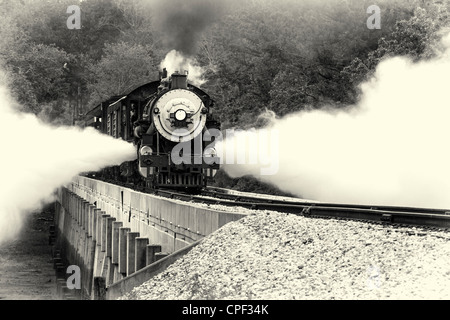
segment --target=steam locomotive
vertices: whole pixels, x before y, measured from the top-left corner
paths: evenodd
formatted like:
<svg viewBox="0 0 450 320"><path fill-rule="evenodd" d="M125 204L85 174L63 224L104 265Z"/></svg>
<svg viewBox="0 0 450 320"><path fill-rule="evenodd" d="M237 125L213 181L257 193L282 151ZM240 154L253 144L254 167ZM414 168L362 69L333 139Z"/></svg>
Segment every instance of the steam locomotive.
<svg viewBox="0 0 450 320"><path fill-rule="evenodd" d="M106 134L133 143L136 147L137 156L136 160L123 163L119 166L106 168L95 175L107 180L111 180L130 184L147 189L167 188L186 189L190 191L197 191L206 186L208 182L213 181L214 176L219 168L219 159L214 148L214 144L216 135L211 134L212 129L220 130L220 123L213 117L212 110L214 102L209 95L199 88L189 83L187 74L176 72L168 76L166 69L159 73L159 80L145 83L129 90L120 96L115 96L101 103L87 113L84 120L86 126L92 126Z"/></svg>

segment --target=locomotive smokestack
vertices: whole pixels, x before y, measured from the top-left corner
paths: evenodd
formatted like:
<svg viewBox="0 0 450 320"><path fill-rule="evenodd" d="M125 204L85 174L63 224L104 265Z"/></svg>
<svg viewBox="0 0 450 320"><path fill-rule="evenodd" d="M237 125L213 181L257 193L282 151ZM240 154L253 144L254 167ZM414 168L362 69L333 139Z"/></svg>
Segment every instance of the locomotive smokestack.
<svg viewBox="0 0 450 320"><path fill-rule="evenodd" d="M172 82L171 87L173 89L187 89L187 75L185 74L181 74L177 72L176 72L172 74L171 78Z"/></svg>

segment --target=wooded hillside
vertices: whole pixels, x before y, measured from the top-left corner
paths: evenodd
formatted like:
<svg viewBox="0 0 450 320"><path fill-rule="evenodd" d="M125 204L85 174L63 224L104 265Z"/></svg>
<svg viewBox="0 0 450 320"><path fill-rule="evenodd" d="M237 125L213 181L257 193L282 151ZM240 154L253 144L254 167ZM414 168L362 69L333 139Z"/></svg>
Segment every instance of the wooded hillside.
<svg viewBox="0 0 450 320"><path fill-rule="evenodd" d="M148 78L154 78L166 53L173 49L183 50L198 61L205 71L204 76L207 82L202 86L217 99L217 112L225 127L253 125L257 115L268 109L280 116L307 108L320 108L327 104L337 108L356 102L358 94L358 84L371 74L378 62L387 55L410 55L420 60L432 56L429 43L437 43L442 28L449 26L449 1L431 1L381 0L376 2L381 10L381 29L368 29L366 22L370 15L366 11L373 1L349 0L314 1L310 0L230 0L223 2L208 0L190 0L187 7L179 0L164 1L148 0L87 0L80 2L69 0L23 1L5 0L0 5L1 24L0 55L2 66L7 73L6 81L25 111L35 113L50 122L70 124L74 116L73 111L74 101L80 92L83 113L100 101ZM66 22L71 14L66 12L69 5L78 5L81 9L81 29L68 29Z"/></svg>

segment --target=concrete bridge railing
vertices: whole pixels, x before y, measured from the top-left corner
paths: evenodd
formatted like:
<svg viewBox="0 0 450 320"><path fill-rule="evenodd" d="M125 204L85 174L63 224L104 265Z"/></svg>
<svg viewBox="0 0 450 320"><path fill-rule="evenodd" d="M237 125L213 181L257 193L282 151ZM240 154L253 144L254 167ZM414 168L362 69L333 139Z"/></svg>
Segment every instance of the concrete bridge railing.
<svg viewBox="0 0 450 320"><path fill-rule="evenodd" d="M59 189L55 210L56 239L55 245L63 258L65 265L78 265L81 271L81 283L80 296L86 299L114 299L124 294L145 281L187 252L203 238L229 222L240 219L244 214L212 210L201 206L155 196L96 180L79 176L74 178L72 184Z"/></svg>

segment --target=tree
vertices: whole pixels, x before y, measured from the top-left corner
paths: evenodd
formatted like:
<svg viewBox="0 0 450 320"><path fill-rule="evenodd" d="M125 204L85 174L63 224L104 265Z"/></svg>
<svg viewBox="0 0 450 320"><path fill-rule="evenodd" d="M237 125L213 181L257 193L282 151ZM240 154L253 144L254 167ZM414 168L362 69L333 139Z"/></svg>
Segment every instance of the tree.
<svg viewBox="0 0 450 320"><path fill-rule="evenodd" d="M412 15L411 5L400 5L402 1L378 1L383 11L383 28L379 30L369 30L366 25L367 16L366 9L372 2L351 0L347 1L335 0L324 2L283 0L275 2L266 0L246 2L238 6L208 31L204 36L197 59L206 67L208 82L205 86L218 102L218 112L226 126L245 125L266 109L270 109L281 115L307 108L319 108L325 105L341 106L352 102L352 98L348 94L346 79L340 72L354 59L363 57L370 51L375 49L380 38L391 33L395 26L396 17L407 17Z"/></svg>
<svg viewBox="0 0 450 320"><path fill-rule="evenodd" d="M153 51L157 50L157 47L160 43L160 39L156 39L153 29L151 25L152 21L151 16L152 10L151 6L147 0L113 0L117 8L121 13L124 28L121 29L119 41L124 41L133 44L139 44L145 46L151 46Z"/></svg>
<svg viewBox="0 0 450 320"><path fill-rule="evenodd" d="M141 45L131 44L122 42L115 44L109 44L105 45L105 54L99 62L90 66L91 78L96 80L88 84L88 88L91 93L90 102L91 106L104 100L112 96L123 93L125 89L143 82L145 79L150 80L154 80L154 76L158 71L157 63L153 58L151 49Z"/></svg>
<svg viewBox="0 0 450 320"><path fill-rule="evenodd" d="M121 34L130 26L126 24L122 12L118 9L113 0L88 0L82 1L60 0L49 0L43 1L23 0L19 1L6 1L0 7L0 16L3 22L0 28L2 36L0 40L0 55L3 65L7 72L11 89L25 111L41 114L44 108L48 114L61 114L63 108L69 108L69 101L77 99L80 89L83 101L88 94L86 84L92 82L88 68L102 57L105 42L114 43ZM81 6L81 30L68 29L66 23L69 16L66 12L68 6L73 4ZM48 111L50 107L55 107L55 112Z"/></svg>
<svg viewBox="0 0 450 320"><path fill-rule="evenodd" d="M6 81L11 89L13 95L20 103L24 111L30 111L36 114L40 112L41 104L49 102L60 96L65 96L67 92L66 76L63 70L64 63L71 58L65 51L58 48L53 45L37 44L33 42L30 36L23 27L19 26L17 17L13 12L18 12L25 16L29 9L28 7L13 6L10 2L5 5L11 10L8 15L4 6L0 12L3 22L0 26L0 31L2 35L0 42L0 54L2 67L7 75Z"/></svg>
<svg viewBox="0 0 450 320"><path fill-rule="evenodd" d="M342 77L347 83L345 90L350 93L355 101L360 92L358 85L372 76L378 63L384 59L391 56L408 56L414 61L431 58L435 55L434 49L438 47L439 41L442 35L440 31L450 26L449 14L450 4L436 1L427 4L424 8L420 7L416 8L412 17L406 20L401 20L396 23L395 29L390 35L381 38L378 42L378 47L374 50L368 53L365 58L356 58L346 67L341 72Z"/></svg>
<svg viewBox="0 0 450 320"><path fill-rule="evenodd" d="M68 88L67 85L67 79L63 69L65 62L71 58L67 53L53 46L40 45L32 45L24 52L18 52L15 56L8 58L8 66L12 72L20 76L19 79L25 80L16 82L14 86L18 95L20 101L26 101L25 95L33 93L36 101L36 105L28 105L28 108L35 113L39 112L39 104L46 103L67 95Z"/></svg>

